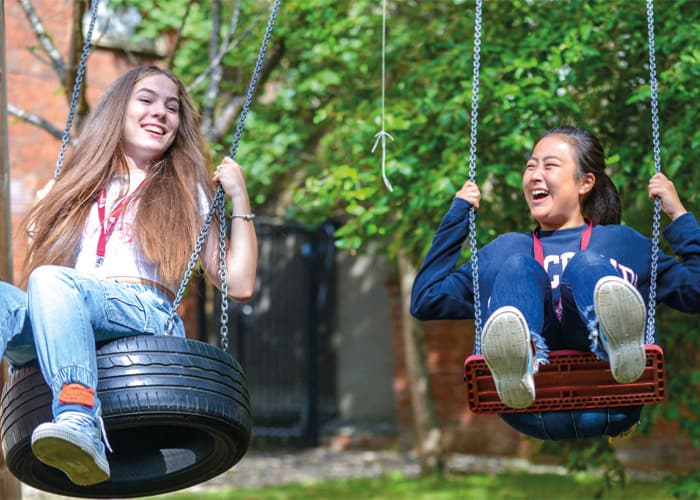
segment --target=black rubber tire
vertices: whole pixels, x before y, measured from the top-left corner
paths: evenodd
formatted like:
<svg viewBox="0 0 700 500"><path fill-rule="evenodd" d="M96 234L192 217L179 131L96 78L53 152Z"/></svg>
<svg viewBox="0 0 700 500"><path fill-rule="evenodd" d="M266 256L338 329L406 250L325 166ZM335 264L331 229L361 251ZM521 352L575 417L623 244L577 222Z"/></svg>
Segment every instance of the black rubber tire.
<svg viewBox="0 0 700 500"><path fill-rule="evenodd" d="M101 347L97 352L99 376L98 394L102 404L104 422L113 453L107 453L111 471L110 481L87 487L75 485L59 470L46 466L35 458L31 449L31 433L36 426L51 419L51 393L39 370L34 366L18 369L9 378L0 397L0 436L7 467L21 481L38 489L62 495L95 498L133 497L159 494L184 488L209 479L229 469L241 459L248 449L251 432L250 402L244 375L238 362L223 350L201 342L169 336L140 336L120 339Z"/></svg>

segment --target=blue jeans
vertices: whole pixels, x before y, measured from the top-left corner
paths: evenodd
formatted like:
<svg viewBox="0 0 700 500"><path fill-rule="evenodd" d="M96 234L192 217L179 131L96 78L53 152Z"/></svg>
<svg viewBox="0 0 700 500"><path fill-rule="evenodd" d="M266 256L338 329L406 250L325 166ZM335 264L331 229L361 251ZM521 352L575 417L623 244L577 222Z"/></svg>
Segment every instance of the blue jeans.
<svg viewBox="0 0 700 500"><path fill-rule="evenodd" d="M501 418L512 427L522 433L541 440L563 440L592 438L602 436L616 436L625 431L640 420L642 406L628 406L626 407L603 408L580 410L574 410L501 414Z"/></svg>
<svg viewBox="0 0 700 500"><path fill-rule="evenodd" d="M27 292L7 283L0 282L0 351L13 367L21 366L37 358L44 377L52 391L54 416L63 411L77 408L58 403L58 396L64 384L77 383L96 390L98 377L96 357L96 343L127 336L164 334L171 303L169 299L162 291L146 285L120 283L81 273L72 268L57 266L41 266L33 271L28 281ZM176 316L172 334L184 337L184 328L180 319ZM96 399L95 410L101 406Z"/></svg>
<svg viewBox="0 0 700 500"><path fill-rule="evenodd" d="M488 316L501 306L513 306L520 310L526 320L535 349L535 365L546 364L549 350L572 349L592 352L601 359L608 359L599 339L598 322L594 309L593 298L595 285L603 276L621 276L607 258L585 249L577 253L568 263L562 275L559 288L561 296L559 316L553 300L550 278L545 270L532 256L515 255L504 262L495 280L488 306ZM625 407L621 408L501 414L501 418L521 432L540 439L570 439L603 435L616 435L632 426L639 418L641 407Z"/></svg>

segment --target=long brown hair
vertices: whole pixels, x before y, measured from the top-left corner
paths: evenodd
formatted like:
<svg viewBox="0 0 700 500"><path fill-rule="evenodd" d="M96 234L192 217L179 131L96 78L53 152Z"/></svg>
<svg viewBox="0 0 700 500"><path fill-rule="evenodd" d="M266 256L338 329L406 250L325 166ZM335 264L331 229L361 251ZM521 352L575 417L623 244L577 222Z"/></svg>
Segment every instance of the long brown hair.
<svg viewBox="0 0 700 500"><path fill-rule="evenodd" d="M546 131L539 140L549 136L556 135L561 137L575 149L575 160L577 167L576 177L579 178L591 172L595 177L595 183L593 188L583 201L582 211L583 215L591 220L594 225L599 224L603 225L620 223L622 212L620 195L616 187L606 172L605 154L604 149L598 138L589 131L571 126L565 125Z"/></svg>
<svg viewBox="0 0 700 500"><path fill-rule="evenodd" d="M168 284L175 284L179 280L190 257L202 221L199 203L199 191L201 187L211 201L212 185L209 173L211 162L205 141L199 130L199 115L184 86L171 72L154 66L143 66L127 71L110 86L85 122L80 134L78 145L63 166L62 173L49 193L32 208L24 220L31 240L24 266L24 281L37 266L48 264L71 266L75 263L83 229L91 207L100 193L112 179L118 176L128 177L128 169L122 147L122 134L128 103L136 83L146 77L162 74L171 79L178 88L180 123L173 143L160 160L149 166L146 181L133 201L139 203L133 230L140 249L146 258L158 265L161 277Z"/></svg>

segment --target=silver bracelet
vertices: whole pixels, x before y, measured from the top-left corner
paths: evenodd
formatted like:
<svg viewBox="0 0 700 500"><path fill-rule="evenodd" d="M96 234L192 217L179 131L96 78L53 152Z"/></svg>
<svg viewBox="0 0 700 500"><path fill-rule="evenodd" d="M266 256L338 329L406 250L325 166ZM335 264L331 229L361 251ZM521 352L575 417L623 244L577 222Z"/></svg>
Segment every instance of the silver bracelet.
<svg viewBox="0 0 700 500"><path fill-rule="evenodd" d="M232 214L231 218L233 219L238 218L245 220L251 220L255 219L255 214L251 213L247 214Z"/></svg>

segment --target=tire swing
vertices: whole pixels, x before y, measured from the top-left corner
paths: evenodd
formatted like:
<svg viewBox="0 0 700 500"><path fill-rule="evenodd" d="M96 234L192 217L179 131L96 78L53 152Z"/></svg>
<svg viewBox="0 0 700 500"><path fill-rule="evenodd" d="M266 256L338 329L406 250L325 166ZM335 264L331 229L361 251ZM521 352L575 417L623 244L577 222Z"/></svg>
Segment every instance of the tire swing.
<svg viewBox="0 0 700 500"><path fill-rule="evenodd" d="M464 378L467 387L468 407L473 413L507 413L602 408L654 404L662 402L665 397L665 378L663 352L660 346L654 345L657 264L658 260L661 211L660 200L656 198L653 218L650 275L650 288L647 308L648 312L645 339L646 366L642 375L636 382L621 384L614 380L608 362L599 360L592 352L569 350L555 350L549 352L549 364L542 365L534 376L536 398L533 404L523 409L515 409L505 405L499 399L493 379L481 352L481 317L476 240L475 211L472 207L469 212L469 236L474 294L475 316L475 332L474 353L464 361ZM472 94L469 180L474 181L476 166L476 132L477 128L482 0L476 0L474 37L473 84ZM653 0L647 0L647 11L654 162L656 174L660 172L660 151L654 33ZM533 247L533 252L537 258L537 249Z"/></svg>
<svg viewBox="0 0 700 500"><path fill-rule="evenodd" d="M31 434L37 425L52 420L51 404L52 395L36 363L14 370L4 387L0 399L0 437L7 467L20 481L43 491L75 497L102 498L149 496L178 490L210 479L234 466L246 453L250 442L252 421L246 380L239 363L228 353L226 261L225 237L226 235L224 189L219 185L171 309L168 330L170 334L177 308L183 297L214 215L218 208L220 273L222 301L221 324L221 349L203 342L168 335L127 337L99 345L97 351L98 379L97 393L102 403L103 420L114 452L108 455L111 472L109 481L86 487L74 484L59 470L47 466L35 458L31 449ZM82 52L55 175L59 176L83 78L99 1L93 0L91 7L91 20ZM280 0L275 0L237 127L230 156L234 157L261 70L265 53L279 9Z"/></svg>

